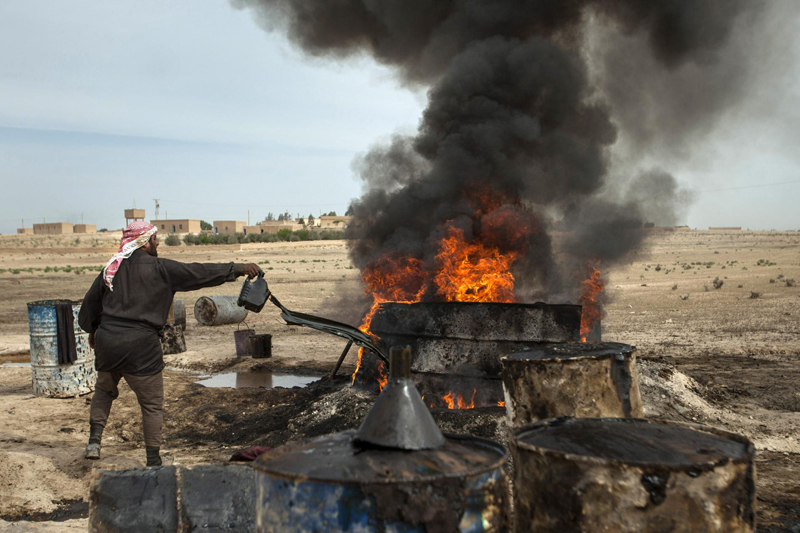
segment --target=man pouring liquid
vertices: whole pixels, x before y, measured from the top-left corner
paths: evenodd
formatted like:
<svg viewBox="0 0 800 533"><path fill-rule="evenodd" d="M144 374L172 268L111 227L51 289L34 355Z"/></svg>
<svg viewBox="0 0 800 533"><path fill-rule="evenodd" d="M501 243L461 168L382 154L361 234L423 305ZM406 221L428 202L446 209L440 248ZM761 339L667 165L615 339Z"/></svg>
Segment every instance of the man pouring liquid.
<svg viewBox="0 0 800 533"><path fill-rule="evenodd" d="M125 228L119 251L111 258L86 294L79 315L79 326L90 334L89 341L95 352L95 365L98 377L90 409L90 436L84 457L99 460L102 434L113 402L118 396L118 383L122 378L134 392L141 407L147 466L159 466L163 463L160 455L163 415L163 369L165 365L159 335L166 322L175 293L220 285L243 275L254 278L260 271L256 264L222 263L185 263L157 257L157 248L159 244L156 227L142 221L135 221Z"/></svg>

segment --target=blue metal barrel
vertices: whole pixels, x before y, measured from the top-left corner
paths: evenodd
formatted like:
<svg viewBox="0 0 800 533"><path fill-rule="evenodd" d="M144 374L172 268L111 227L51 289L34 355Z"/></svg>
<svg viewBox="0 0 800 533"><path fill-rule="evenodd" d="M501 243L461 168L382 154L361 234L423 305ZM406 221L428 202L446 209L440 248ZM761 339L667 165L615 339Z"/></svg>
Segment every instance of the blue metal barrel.
<svg viewBox="0 0 800 533"><path fill-rule="evenodd" d="M90 348L87 333L80 329L78 322L78 315L80 308L80 302L65 300L47 300L27 303L30 334L30 349L33 387L35 396L62 397L71 397L92 392L96 381L96 373L94 367L94 351ZM58 358L56 304L68 303L72 305L77 356L77 360L73 364L59 365Z"/></svg>
<svg viewBox="0 0 800 533"><path fill-rule="evenodd" d="M359 449L353 445L354 431L347 431L299 443L292 443L266 453L256 461L258 496L256 511L257 532L266 533L293 533L297 532L358 533L380 531L388 533L424 533L432 531L471 533L507 531L507 498L508 484L505 469L507 453L503 446L493 441L472 437L448 435L443 447L431 450L409 451L386 449Z"/></svg>

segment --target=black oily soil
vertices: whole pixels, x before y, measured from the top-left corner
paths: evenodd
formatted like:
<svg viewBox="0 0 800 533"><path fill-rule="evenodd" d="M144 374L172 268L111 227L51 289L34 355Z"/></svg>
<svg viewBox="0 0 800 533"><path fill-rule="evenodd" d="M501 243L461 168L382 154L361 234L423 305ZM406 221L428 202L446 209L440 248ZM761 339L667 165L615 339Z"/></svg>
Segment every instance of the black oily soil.
<svg viewBox="0 0 800 533"><path fill-rule="evenodd" d="M74 519L87 518L89 513L89 503L83 500L73 500L63 499L54 502L59 506L53 511L49 512L21 512L17 514L5 515L0 516L0 519L13 522L18 521L43 522L61 522Z"/></svg>
<svg viewBox="0 0 800 533"><path fill-rule="evenodd" d="M718 464L745 459L750 455L750 444L686 427L629 419L568 419L523 430L517 436L517 441L548 450L633 464L656 464L666 467L690 467L705 464Z"/></svg>

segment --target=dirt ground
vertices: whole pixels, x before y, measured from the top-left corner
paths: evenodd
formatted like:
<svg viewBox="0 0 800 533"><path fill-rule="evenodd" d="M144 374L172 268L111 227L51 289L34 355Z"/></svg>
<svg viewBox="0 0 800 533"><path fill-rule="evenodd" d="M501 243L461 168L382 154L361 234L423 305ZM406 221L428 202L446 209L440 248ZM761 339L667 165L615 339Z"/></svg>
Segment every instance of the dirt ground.
<svg viewBox="0 0 800 533"><path fill-rule="evenodd" d="M689 231L653 232L634 261L607 271L609 300L603 338L637 345L641 361L639 369L646 417L704 423L749 436L757 446L758 531L800 531L800 304L800 247L800 232ZM100 267L115 250L118 232L77 237L0 236L0 531L65 531L86 529L88 481L93 468L143 466L144 457L139 410L133 393L123 385L103 439L103 458L96 463L83 460L82 451L88 437L88 396L69 399L37 398L32 393L30 368L4 364L29 362L26 302L57 298L80 299L98 272L75 267ZM195 384L201 375L238 370L275 371L321 376L331 370L345 343L341 339L310 330L285 326L272 305L246 319L251 328L274 335L272 359L236 358L232 326L203 327L190 313L199 295L238 294L240 283L231 284L177 296L187 303L186 353L167 357L165 447L179 465L228 460L233 451L255 445L276 446L293 439L316 436L357 426L375 398L348 387L355 349L343 366L341 377L294 389L211 389ZM225 246L160 247L159 255L183 261L261 263L273 292L291 309L353 321L337 312L338 293L359 291L358 271L351 266L341 240ZM434 412L442 428L491 437L503 438L502 409L486 409L478 413Z"/></svg>

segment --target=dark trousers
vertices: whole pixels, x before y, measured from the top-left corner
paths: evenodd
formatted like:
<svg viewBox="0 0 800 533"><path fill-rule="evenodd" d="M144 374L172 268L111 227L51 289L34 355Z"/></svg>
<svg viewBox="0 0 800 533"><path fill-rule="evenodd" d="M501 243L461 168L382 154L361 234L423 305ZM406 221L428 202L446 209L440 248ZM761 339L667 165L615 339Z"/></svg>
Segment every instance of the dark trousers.
<svg viewBox="0 0 800 533"><path fill-rule="evenodd" d="M163 377L161 371L153 375L143 376L99 371L96 385L90 408L90 423L105 427L111 408L112 403L119 395L118 386L119 380L123 378L136 395L142 414L142 421L145 443L146 447L160 447L162 438L163 408Z"/></svg>

